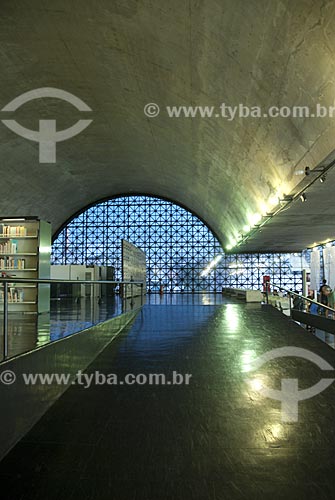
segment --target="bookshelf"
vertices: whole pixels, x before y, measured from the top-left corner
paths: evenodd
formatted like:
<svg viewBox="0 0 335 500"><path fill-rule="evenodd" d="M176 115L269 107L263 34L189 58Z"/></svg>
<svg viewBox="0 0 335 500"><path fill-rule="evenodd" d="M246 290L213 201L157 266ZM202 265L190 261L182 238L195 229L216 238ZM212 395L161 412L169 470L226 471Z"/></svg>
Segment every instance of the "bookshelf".
<svg viewBox="0 0 335 500"><path fill-rule="evenodd" d="M0 218L0 276L13 278L8 287L8 300L9 312L32 313L39 313L48 312L50 308L50 285L29 283L25 284L15 283L15 278L50 279L51 229L50 224L35 218ZM3 309L3 286L0 288L0 308Z"/></svg>

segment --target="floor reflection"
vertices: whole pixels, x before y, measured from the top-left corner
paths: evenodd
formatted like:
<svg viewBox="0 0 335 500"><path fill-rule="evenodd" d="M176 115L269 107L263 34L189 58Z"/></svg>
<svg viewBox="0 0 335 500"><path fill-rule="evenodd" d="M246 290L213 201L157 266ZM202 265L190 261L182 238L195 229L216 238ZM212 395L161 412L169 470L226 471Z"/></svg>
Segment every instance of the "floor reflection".
<svg viewBox="0 0 335 500"><path fill-rule="evenodd" d="M18 355L44 345L51 341L55 341L81 331L94 325L112 318L122 313L140 307L141 303L141 297L136 297L132 299L123 300L118 296L110 296L99 300L97 299L83 298L78 300L71 298L65 298L52 300L50 313L45 313L40 315L30 314L9 314L8 325L9 338L8 341L8 348L9 358ZM0 332L0 361L3 357L3 321L1 321Z"/></svg>
<svg viewBox="0 0 335 500"><path fill-rule="evenodd" d="M186 296L167 297L163 300L174 300L173 306L146 305L137 317L128 332L106 348L87 369L87 373L116 374L121 382L127 374L164 374L168 382L174 373L192 375L190 384L175 384L93 385L86 389L74 384L0 464L0 477L8 498L26 500L59 498L89 500L115 499L130 500L219 500L223 499L236 500L282 499L291 500L329 500L335 498L334 465L334 407L335 384L314 397L299 402L299 420L294 422L283 421L281 402L264 396L261 391L265 387L280 391L284 379L298 379L300 390L311 387L327 374L309 360L287 356L267 362L255 369L253 361L271 350L285 346L302 348L318 355L330 364L334 364L334 353L327 346L275 309L240 303L194 307L191 297L189 305L185 305Z"/></svg>
<svg viewBox="0 0 335 500"><path fill-rule="evenodd" d="M219 305L233 302L234 299L228 298L228 299L224 297L220 294L208 293L204 293L190 294L186 293L170 294L148 294L146 298L147 304L152 305Z"/></svg>

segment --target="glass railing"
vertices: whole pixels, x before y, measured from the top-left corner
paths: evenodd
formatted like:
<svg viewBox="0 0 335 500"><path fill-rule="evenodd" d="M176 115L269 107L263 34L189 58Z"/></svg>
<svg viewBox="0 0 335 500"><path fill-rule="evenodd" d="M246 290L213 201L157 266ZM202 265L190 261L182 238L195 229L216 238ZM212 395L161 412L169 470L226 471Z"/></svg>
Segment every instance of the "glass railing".
<svg viewBox="0 0 335 500"><path fill-rule="evenodd" d="M304 296L291 290L285 289L287 288L278 287L278 290L282 292L282 295L268 294L267 302L280 309L281 308L284 310L289 310L291 316L291 311L295 310L307 313L313 315L315 315L333 319L335 319L335 309L332 308L318 301L313 298Z"/></svg>
<svg viewBox="0 0 335 500"><path fill-rule="evenodd" d="M267 303L275 307L295 321L303 325L309 330L332 347L335 348L335 309L332 308L310 297L303 296L285 288L277 287L281 295L267 294Z"/></svg>
<svg viewBox="0 0 335 500"><path fill-rule="evenodd" d="M17 279L13 277L0 278L0 362L11 358L86 329L122 314L139 308L143 305L145 288L143 282L127 281L109 281L73 280Z"/></svg>

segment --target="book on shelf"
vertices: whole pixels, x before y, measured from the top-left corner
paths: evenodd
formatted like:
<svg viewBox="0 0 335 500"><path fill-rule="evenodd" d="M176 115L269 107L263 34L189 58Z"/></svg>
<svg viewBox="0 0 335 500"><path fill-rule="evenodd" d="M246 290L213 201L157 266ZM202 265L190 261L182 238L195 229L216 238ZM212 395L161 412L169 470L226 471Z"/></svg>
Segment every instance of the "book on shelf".
<svg viewBox="0 0 335 500"><path fill-rule="evenodd" d="M27 229L25 226L17 225L13 226L2 224L0 224L0 236L5 237L13 237L17 236L22 237L27 236Z"/></svg>
<svg viewBox="0 0 335 500"><path fill-rule="evenodd" d="M5 269L12 270L10 269L18 270L22 270L26 268L26 263L24 258L20 258L10 257L4 256L6 257L0 257L0 267L1 269Z"/></svg>
<svg viewBox="0 0 335 500"><path fill-rule="evenodd" d="M13 240L8 240L5 242L4 243L0 243L0 254L16 254L18 249L18 244L17 240L11 239Z"/></svg>
<svg viewBox="0 0 335 500"><path fill-rule="evenodd" d="M8 279L8 286L0 282L0 301L3 296L4 291L7 287L9 292L7 297L11 312L18 312L41 313L50 311L50 286L41 286L33 282L38 278L50 278L49 251L45 251L51 244L51 228L49 223L27 215L22 217L12 217L0 219L0 277ZM28 278L34 280L29 282ZM20 283L21 278L25 279Z"/></svg>
<svg viewBox="0 0 335 500"><path fill-rule="evenodd" d="M23 303L24 301L24 290L19 288L11 287L10 287L8 291L8 302L11 303ZM4 290L1 290L0 295L0 299L2 303L4 300Z"/></svg>

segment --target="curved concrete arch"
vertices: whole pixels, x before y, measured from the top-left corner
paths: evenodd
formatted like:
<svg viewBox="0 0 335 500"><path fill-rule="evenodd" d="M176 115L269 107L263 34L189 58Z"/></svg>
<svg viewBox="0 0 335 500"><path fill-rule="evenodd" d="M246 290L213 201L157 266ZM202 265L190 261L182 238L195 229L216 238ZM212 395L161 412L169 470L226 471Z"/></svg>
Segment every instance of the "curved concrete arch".
<svg viewBox="0 0 335 500"><path fill-rule="evenodd" d="M0 110L22 94L45 87L63 90L77 96L92 110L90 126L75 137L56 145L56 164L39 164L39 145L17 135L0 123L0 163L3 194L0 200L0 213L6 216L36 215L51 222L54 234L69 217L83 206L116 193L148 192L182 203L206 221L224 245L246 225L249 215L263 210L262 205L277 189L289 195L303 178L293 174L307 165L313 168L334 151L335 121L331 116L320 118L221 118L169 118L166 106L214 106L217 113L222 102L232 106L258 106L265 111L271 106L308 106L313 111L318 103L324 106L334 106L335 38L335 3L309 0L272 2L242 0L183 2L179 0L147 2L143 0L122 2L106 0L82 2L79 9L76 2L35 0L27 6L25 0L17 0L3 4L0 22L1 43L0 60L1 73ZM330 236L329 222L335 215L328 207L332 202L332 189L326 196L320 191L307 214L305 204L290 216L291 208L263 238L266 231L255 237L253 250L261 245L264 250L294 248L290 239L295 238L295 248ZM69 128L84 115L65 102L49 98L32 100L14 112L0 111L0 120L13 119L28 129L38 130L39 120L55 119L59 131ZM158 103L161 113L152 119L144 114L145 105L151 102ZM318 210L320 199L326 205Z"/></svg>

